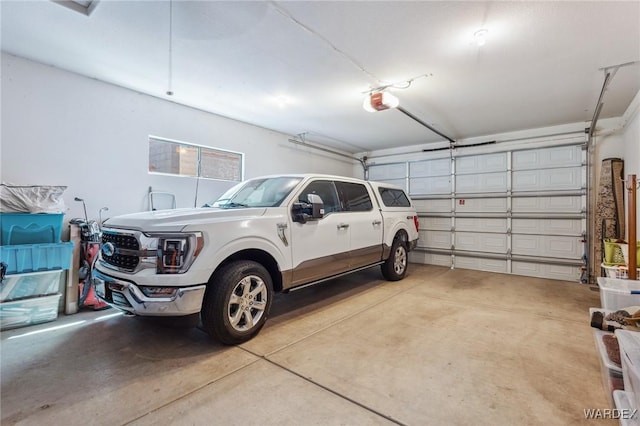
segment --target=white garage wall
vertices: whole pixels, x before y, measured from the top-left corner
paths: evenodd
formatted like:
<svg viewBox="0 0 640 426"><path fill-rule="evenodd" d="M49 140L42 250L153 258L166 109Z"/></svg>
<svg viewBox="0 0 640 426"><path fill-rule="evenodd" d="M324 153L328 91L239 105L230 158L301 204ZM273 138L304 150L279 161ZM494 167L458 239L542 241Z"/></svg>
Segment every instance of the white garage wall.
<svg viewBox="0 0 640 426"><path fill-rule="evenodd" d="M624 125L623 129L624 147L625 171L625 178L631 174L635 174L640 181L640 90L623 116ZM640 202L637 202L637 207L636 215L637 221L640 220ZM625 201L628 206L628 193L627 191ZM640 240L640 232L637 232L637 239ZM627 225L625 229L628 229L628 215L627 218ZM636 192L637 196L640 195L640 192Z"/></svg>
<svg viewBox="0 0 640 426"><path fill-rule="evenodd" d="M1 116L1 181L15 184L68 185L64 198L68 208L66 219L83 216L81 203L72 201L75 195L85 199L89 216L95 218L101 206L109 206L109 212L102 217L148 209L147 196L148 188L175 194L178 207L194 206L196 179L148 174L148 136L151 135L245 153L245 178L280 173L317 172L353 176L354 166L349 160L289 143L287 135L215 115L3 53L2 57ZM201 179L199 183L198 206L214 198L230 186L229 182Z"/></svg>

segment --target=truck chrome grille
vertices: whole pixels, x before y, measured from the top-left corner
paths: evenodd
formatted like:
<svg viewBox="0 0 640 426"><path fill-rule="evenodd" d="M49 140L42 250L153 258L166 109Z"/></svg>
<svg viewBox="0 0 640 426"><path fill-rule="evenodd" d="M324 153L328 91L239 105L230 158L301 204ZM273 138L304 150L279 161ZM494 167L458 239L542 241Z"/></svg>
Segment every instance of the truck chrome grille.
<svg viewBox="0 0 640 426"><path fill-rule="evenodd" d="M139 250L140 246L138 241L135 236L128 234L120 234L112 232L104 232L102 236L102 243L111 242L117 248L123 248L133 250Z"/></svg>
<svg viewBox="0 0 640 426"><path fill-rule="evenodd" d="M102 234L102 244L111 243L115 249L115 253L110 256L105 255L104 250L101 254L102 260L108 264L127 271L133 271L138 265L140 262L138 255L122 254L118 251L129 251L133 250L138 251L140 248L140 244L135 236L128 234L122 234L109 231Z"/></svg>

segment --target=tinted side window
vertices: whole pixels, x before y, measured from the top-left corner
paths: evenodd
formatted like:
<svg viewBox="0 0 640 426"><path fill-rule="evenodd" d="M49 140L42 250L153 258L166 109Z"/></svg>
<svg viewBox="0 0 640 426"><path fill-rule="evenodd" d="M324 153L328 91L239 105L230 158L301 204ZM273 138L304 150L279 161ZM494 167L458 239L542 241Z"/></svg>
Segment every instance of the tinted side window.
<svg viewBox="0 0 640 426"><path fill-rule="evenodd" d="M382 200L385 206L390 207L410 207L411 203L406 195L403 191L399 189L387 188L380 187L379 190Z"/></svg>
<svg viewBox="0 0 640 426"><path fill-rule="evenodd" d="M325 215L331 212L340 211L340 205L338 201L338 198L335 187L332 181L315 181L308 184L299 196L299 201L303 202L307 202L308 198L307 197L308 194L317 194L322 200L324 204Z"/></svg>
<svg viewBox="0 0 640 426"><path fill-rule="evenodd" d="M343 203L343 209L347 211L368 211L373 208L372 201L366 187L362 184L343 182L336 182L336 186L342 203Z"/></svg>

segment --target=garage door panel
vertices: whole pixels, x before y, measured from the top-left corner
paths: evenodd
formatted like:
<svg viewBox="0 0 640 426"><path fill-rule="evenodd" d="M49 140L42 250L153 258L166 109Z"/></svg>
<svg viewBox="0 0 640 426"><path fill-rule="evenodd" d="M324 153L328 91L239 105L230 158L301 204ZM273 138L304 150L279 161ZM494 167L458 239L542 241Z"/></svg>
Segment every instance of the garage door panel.
<svg viewBox="0 0 640 426"><path fill-rule="evenodd" d="M507 188L507 176L506 172L499 172L495 173L488 173L456 176L456 193L474 193L497 192L506 192Z"/></svg>
<svg viewBox="0 0 640 426"><path fill-rule="evenodd" d="M581 267L564 265L543 264L513 261L511 266L512 268L512 273L518 275L529 276L552 279L571 281L579 281L581 277Z"/></svg>
<svg viewBox="0 0 640 426"><path fill-rule="evenodd" d="M514 170L542 169L551 168L577 166L581 166L582 162L582 150L580 146L565 146L563 147L557 147L533 150L517 151L513 152L513 158L512 162Z"/></svg>
<svg viewBox="0 0 640 426"><path fill-rule="evenodd" d="M512 175L513 185L513 191L547 191L570 190L578 190L582 188L582 172L581 168L559 168L555 169L537 170L514 171Z"/></svg>
<svg viewBox="0 0 640 426"><path fill-rule="evenodd" d="M424 177L445 176L449 176L451 173L451 161L448 157L443 159L422 161L409 163L409 177Z"/></svg>
<svg viewBox="0 0 640 426"><path fill-rule="evenodd" d="M439 176L441 177L419 178L414 178L410 179L410 195L419 194L431 195L436 194L451 194L451 183L450 176Z"/></svg>
<svg viewBox="0 0 640 426"><path fill-rule="evenodd" d="M580 213L582 210L582 197L578 196L564 196L562 197L521 197L513 198L512 203L512 211L515 213L572 213Z"/></svg>
<svg viewBox="0 0 640 426"><path fill-rule="evenodd" d="M535 234L558 235L573 235L573 236L582 234L582 221L579 219L520 219L514 218L512 221L512 232L518 234Z"/></svg>
<svg viewBox="0 0 640 426"><path fill-rule="evenodd" d="M449 199L420 200L415 200L415 198L412 202L416 209L418 213L451 213L451 200Z"/></svg>
<svg viewBox="0 0 640 426"><path fill-rule="evenodd" d="M368 175L370 180L377 181L385 181L391 179L404 179L406 176L406 163L397 163L399 164L374 165L369 166L369 170Z"/></svg>
<svg viewBox="0 0 640 426"><path fill-rule="evenodd" d="M499 233L507 233L507 219L489 218L457 218L455 224L456 231L462 231L473 232L479 230L486 232Z"/></svg>
<svg viewBox="0 0 640 426"><path fill-rule="evenodd" d="M431 217L422 217L419 219L420 225L420 229L430 230L449 231L451 230L451 218Z"/></svg>
<svg viewBox="0 0 640 426"><path fill-rule="evenodd" d="M456 256L454 263L455 268L478 270L492 272L505 273L508 271L507 266L507 260L477 258L464 256Z"/></svg>
<svg viewBox="0 0 640 426"><path fill-rule="evenodd" d="M451 236L450 232L446 231L426 231L420 230L419 235L418 246L424 248L428 248L451 249Z"/></svg>
<svg viewBox="0 0 640 426"><path fill-rule="evenodd" d="M484 155L463 157L457 158L455 164L456 170L456 174L476 174L480 171L484 172L501 172L507 170L507 153L497 153L495 154L490 154Z"/></svg>
<svg viewBox="0 0 640 426"><path fill-rule="evenodd" d="M422 251L411 251L409 257L410 262L420 263L434 265L450 267L451 265L451 256L449 255L429 253Z"/></svg>
<svg viewBox="0 0 640 426"><path fill-rule="evenodd" d="M581 259L583 252L583 244L580 239L580 237L560 236L532 235L522 235L512 234L512 254L517 255L567 259Z"/></svg>
<svg viewBox="0 0 640 426"><path fill-rule="evenodd" d="M461 213L507 213L507 198L473 198L471 199L455 199L455 211Z"/></svg>
<svg viewBox="0 0 640 426"><path fill-rule="evenodd" d="M452 267L575 281L580 279L584 243L586 200L586 167L583 163L585 154L580 139L581 135L576 135L576 145L533 149L523 143L512 150L483 154L465 155L427 160L407 161L405 170L398 166L395 172L388 170L376 180L394 180L394 173L408 172L409 178L405 179L417 210L420 215L420 235L419 246L425 250L416 250L410 254L412 261Z"/></svg>
<svg viewBox="0 0 640 426"><path fill-rule="evenodd" d="M456 232L454 240L455 249L458 250L506 254L507 250L507 236L503 234L497 234L466 232Z"/></svg>
<svg viewBox="0 0 640 426"><path fill-rule="evenodd" d="M406 180L407 179L404 178L400 179L378 179L375 181L379 182L386 183L398 186L406 190L407 190L406 186L407 184Z"/></svg>

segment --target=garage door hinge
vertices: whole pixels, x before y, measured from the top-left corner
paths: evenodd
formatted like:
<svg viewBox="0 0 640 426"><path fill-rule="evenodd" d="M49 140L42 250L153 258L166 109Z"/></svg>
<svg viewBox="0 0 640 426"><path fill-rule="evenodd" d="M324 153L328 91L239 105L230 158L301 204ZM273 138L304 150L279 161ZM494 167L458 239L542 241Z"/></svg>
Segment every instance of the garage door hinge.
<svg viewBox="0 0 640 426"><path fill-rule="evenodd" d="M506 253L508 261L509 260L511 260L512 256L512 254L511 249L507 249L507 253Z"/></svg>
<svg viewBox="0 0 640 426"><path fill-rule="evenodd" d="M506 235L511 235L511 228L508 228L506 232L508 234Z"/></svg>
<svg viewBox="0 0 640 426"><path fill-rule="evenodd" d="M455 251L455 245L451 245L451 250L454 251Z"/></svg>

